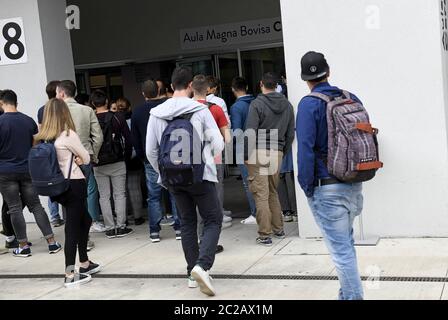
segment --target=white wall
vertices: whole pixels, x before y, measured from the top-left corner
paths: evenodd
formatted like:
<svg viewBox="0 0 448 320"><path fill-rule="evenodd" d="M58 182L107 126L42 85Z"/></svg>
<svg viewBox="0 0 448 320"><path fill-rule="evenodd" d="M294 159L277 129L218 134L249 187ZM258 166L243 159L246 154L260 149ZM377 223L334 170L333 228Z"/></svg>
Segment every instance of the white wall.
<svg viewBox="0 0 448 320"><path fill-rule="evenodd" d="M23 19L28 57L28 62L24 64L19 64L0 66L0 89L12 89L17 93L19 102L18 110L37 120L37 111L47 100L45 89L47 83L52 80L59 79L75 79L74 66L69 32L65 27L65 1L43 0L0 0L0 19L22 17ZM27 220L31 220L31 216L27 215ZM2 202L0 194L0 203Z"/></svg>
<svg viewBox="0 0 448 320"><path fill-rule="evenodd" d="M448 203L447 138L448 74L447 53L443 53L439 0L312 0L281 0L284 39L290 98L295 105L309 92L305 84L300 79L300 59L309 49L325 53L331 68L331 83L353 92L359 96L370 113L372 123L381 130L379 137L381 157L385 165L373 181L365 184L365 199L364 222L366 233L384 236L448 236ZM301 236L310 237L319 235L302 191L298 190L299 199ZM380 25L376 24L375 13L378 9Z"/></svg>

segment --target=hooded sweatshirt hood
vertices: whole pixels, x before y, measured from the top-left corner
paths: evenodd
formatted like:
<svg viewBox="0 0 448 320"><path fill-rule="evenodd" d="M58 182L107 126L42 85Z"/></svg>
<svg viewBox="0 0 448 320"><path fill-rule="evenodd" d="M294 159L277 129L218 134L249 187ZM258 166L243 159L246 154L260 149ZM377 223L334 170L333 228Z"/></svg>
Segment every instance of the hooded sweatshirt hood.
<svg viewBox="0 0 448 320"><path fill-rule="evenodd" d="M273 113L277 114L281 114L288 110L290 106L290 104L283 94L275 92L272 93L264 94L259 95L258 99L259 99L261 103L265 104Z"/></svg>
<svg viewBox="0 0 448 320"><path fill-rule="evenodd" d="M185 114L195 113L196 112L207 108L208 107L192 99L185 97L179 98L172 98L168 100L162 104L151 110L151 115L164 120L169 121L173 120L175 118Z"/></svg>
<svg viewBox="0 0 448 320"><path fill-rule="evenodd" d="M239 101L244 102L250 104L254 99L255 101L255 97L252 95L245 95L247 96L243 96L237 99L238 103Z"/></svg>

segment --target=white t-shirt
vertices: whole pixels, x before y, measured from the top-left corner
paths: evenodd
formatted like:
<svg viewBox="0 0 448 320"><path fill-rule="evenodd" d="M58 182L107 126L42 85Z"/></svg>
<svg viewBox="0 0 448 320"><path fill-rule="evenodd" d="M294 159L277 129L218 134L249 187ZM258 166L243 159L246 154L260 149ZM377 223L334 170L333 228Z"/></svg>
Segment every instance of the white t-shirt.
<svg viewBox="0 0 448 320"><path fill-rule="evenodd" d="M225 101L221 98L216 96L213 94L207 96L207 102L213 103L221 107L223 110L229 124L230 124L230 119L227 106Z"/></svg>

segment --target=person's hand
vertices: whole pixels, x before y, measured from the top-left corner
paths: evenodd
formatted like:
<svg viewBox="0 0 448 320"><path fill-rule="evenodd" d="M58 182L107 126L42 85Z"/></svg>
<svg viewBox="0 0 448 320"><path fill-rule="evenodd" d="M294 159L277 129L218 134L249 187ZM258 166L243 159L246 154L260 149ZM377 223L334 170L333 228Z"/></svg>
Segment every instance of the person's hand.
<svg viewBox="0 0 448 320"><path fill-rule="evenodd" d="M82 159L80 157L76 156L75 159L75 163L79 166L83 165L84 164Z"/></svg>

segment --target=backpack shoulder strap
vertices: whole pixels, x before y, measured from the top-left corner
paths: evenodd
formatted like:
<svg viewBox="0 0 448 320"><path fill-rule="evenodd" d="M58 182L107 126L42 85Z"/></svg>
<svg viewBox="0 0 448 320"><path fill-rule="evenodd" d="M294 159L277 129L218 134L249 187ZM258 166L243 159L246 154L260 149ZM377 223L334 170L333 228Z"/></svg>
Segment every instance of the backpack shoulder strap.
<svg viewBox="0 0 448 320"><path fill-rule="evenodd" d="M322 100L326 102L326 103L330 103L332 100L332 98L324 94L316 92L313 92L307 96L310 97L314 97Z"/></svg>
<svg viewBox="0 0 448 320"><path fill-rule="evenodd" d="M351 95L348 91L344 90L342 92L344 97L347 99L351 99Z"/></svg>

